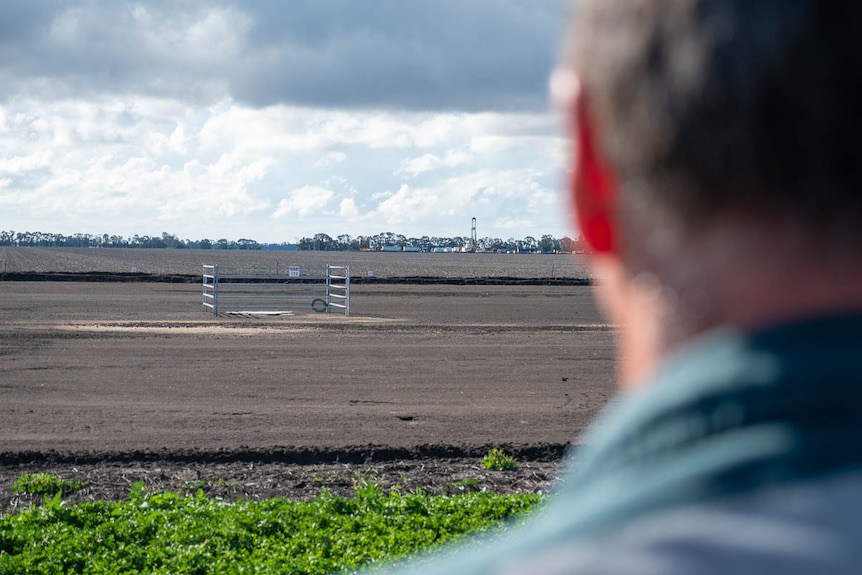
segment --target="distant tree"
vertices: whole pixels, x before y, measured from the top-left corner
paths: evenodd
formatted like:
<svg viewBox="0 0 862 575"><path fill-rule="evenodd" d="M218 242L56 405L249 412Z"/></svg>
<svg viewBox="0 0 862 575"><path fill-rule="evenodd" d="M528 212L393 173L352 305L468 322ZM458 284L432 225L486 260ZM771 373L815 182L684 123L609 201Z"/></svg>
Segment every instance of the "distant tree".
<svg viewBox="0 0 862 575"><path fill-rule="evenodd" d="M347 251L353 249L353 240L349 234L342 234L337 236L336 241L336 249L342 251Z"/></svg>
<svg viewBox="0 0 862 575"><path fill-rule="evenodd" d="M312 238L304 237L299 239L298 244L298 249L305 251L331 251L336 250L339 244L328 235L324 233L316 233Z"/></svg>
<svg viewBox="0 0 862 575"><path fill-rule="evenodd" d="M156 240L160 243L165 245L163 246L166 248L176 249L180 247L181 241L175 235L163 232L160 240Z"/></svg>
<svg viewBox="0 0 862 575"><path fill-rule="evenodd" d="M576 242L572 239L567 236L565 236L559 240L560 244L560 250L563 252L570 253L576 251Z"/></svg>
<svg viewBox="0 0 862 575"><path fill-rule="evenodd" d="M236 241L238 249L247 250L256 250L261 248L259 244L256 240L242 238Z"/></svg>
<svg viewBox="0 0 862 575"><path fill-rule="evenodd" d="M534 237L530 236L526 236L525 238L516 242L518 251L527 253L536 251L538 248L538 242Z"/></svg>
<svg viewBox="0 0 862 575"><path fill-rule="evenodd" d="M324 233L317 233L314 237L314 242L315 250L320 251L331 251L334 249L335 243L333 239L328 235Z"/></svg>
<svg viewBox="0 0 862 575"><path fill-rule="evenodd" d="M561 245L560 240L555 239L554 237L548 234L544 234L539 242L539 248L541 252L546 253L555 253L561 250Z"/></svg>

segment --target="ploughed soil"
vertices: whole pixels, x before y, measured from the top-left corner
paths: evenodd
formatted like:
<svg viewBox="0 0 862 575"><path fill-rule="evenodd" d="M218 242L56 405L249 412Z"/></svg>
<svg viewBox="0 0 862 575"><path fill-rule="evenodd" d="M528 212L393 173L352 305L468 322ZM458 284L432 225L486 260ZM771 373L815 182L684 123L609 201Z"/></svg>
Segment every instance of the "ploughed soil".
<svg viewBox="0 0 862 575"><path fill-rule="evenodd" d="M194 494L201 490L209 497L227 501L264 499L278 497L310 499L318 496L325 490L333 496L352 497L355 488L373 483L388 492L412 493L420 489L429 494L456 494L486 490L502 493L538 493L551 491L559 478L561 464L558 459L544 460L519 460L517 469L510 471L485 469L480 459L467 457L447 458L420 456L380 462L330 463L291 464L280 461L271 463L272 455L264 453L260 459L234 459L222 462L214 462L201 455L184 462L159 458L122 462L109 460L87 463L51 463L41 458L26 464L0 466L0 516L44 502L44 495L15 494L12 485L22 473L43 472L56 474L65 480L81 482L82 488L71 493L64 493L63 498L72 504L96 500L121 500L127 498L134 482L143 482L149 491L166 490L183 494Z"/></svg>
<svg viewBox="0 0 862 575"><path fill-rule="evenodd" d="M370 480L385 488L448 494L478 489L532 492L553 490L564 454L613 395L613 333L597 313L589 287L582 285L477 285L357 283L351 291L351 317L297 308L288 315L215 316L202 312L200 286L185 283L0 281L0 515L42 499L13 494L12 484L22 473L44 471L87 483L68 500L125 499L133 482L144 481L148 488L204 493L229 500L279 496L310 498L324 490L349 497L354 487ZM490 447L502 447L519 462L516 471L486 471L480 460Z"/></svg>

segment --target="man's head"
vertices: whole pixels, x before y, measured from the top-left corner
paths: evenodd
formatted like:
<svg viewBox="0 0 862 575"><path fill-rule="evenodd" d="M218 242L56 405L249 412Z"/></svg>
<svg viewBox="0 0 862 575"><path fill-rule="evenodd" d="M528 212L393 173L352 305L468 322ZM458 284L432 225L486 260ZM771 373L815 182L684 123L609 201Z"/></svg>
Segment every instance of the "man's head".
<svg viewBox="0 0 862 575"><path fill-rule="evenodd" d="M846 295L862 283L862 173L859 139L862 133L862 3L827 0L583 0L576 11L571 62L581 85L574 107L578 158L573 187L581 232L597 253L593 263L608 284L605 305L614 321L643 323L630 337L649 340L630 344L651 356L715 324L732 323L750 326L824 308L854 306ZM795 265L800 274L828 271L847 280L830 293L821 286L786 283ZM776 308L767 314L763 291L785 282L785 290L803 289L798 295L772 294ZM747 274L747 290L738 275Z"/></svg>

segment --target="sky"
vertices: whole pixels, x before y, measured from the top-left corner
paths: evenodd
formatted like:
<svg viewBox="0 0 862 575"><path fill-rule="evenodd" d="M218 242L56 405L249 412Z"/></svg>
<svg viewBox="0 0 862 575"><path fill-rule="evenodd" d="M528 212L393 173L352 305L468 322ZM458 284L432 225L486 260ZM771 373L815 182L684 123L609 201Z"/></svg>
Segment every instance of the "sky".
<svg viewBox="0 0 862 575"><path fill-rule="evenodd" d="M131 235L174 234L183 239L248 238L263 242L293 242L316 233L362 235L392 232L409 236L469 236L474 216L479 237L572 236L570 211L563 190L568 149L560 116L549 103L548 78L557 61L568 10L566 0L150 0L4 0L0 21L0 230Z"/></svg>

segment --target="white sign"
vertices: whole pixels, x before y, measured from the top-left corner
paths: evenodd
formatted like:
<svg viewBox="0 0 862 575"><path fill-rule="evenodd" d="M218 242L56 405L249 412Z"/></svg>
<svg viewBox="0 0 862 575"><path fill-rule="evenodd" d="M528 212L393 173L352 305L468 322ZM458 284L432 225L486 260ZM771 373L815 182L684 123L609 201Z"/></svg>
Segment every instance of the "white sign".
<svg viewBox="0 0 862 575"><path fill-rule="evenodd" d="M374 271L372 270L368 270L367 272L367 276L369 277L373 277L374 275Z"/></svg>
<svg viewBox="0 0 862 575"><path fill-rule="evenodd" d="M300 277L300 266L289 266L289 277Z"/></svg>

